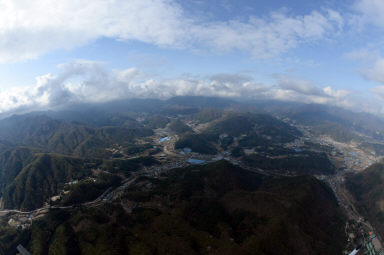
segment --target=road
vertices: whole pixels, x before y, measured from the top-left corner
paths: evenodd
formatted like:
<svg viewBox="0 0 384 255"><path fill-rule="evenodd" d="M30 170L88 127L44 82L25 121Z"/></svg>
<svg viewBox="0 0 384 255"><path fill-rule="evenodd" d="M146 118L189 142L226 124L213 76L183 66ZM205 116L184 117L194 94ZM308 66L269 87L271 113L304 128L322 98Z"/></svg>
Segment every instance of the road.
<svg viewBox="0 0 384 255"><path fill-rule="evenodd" d="M94 200L80 204L82 206L96 206L109 201L113 198L113 195L120 191L122 191L127 188L134 183L136 179L140 176L140 173L136 173L136 174L122 181L122 185L115 188L111 187L106 190L106 191ZM14 209L10 209L0 210L0 217L5 216L11 213L13 214L26 215L30 215L32 220L42 214L47 212L51 209L70 209L80 205L70 205L68 206L45 206L34 210L28 211L23 211Z"/></svg>
<svg viewBox="0 0 384 255"><path fill-rule="evenodd" d="M28 211L24 211L13 209L8 209L0 210L0 217L6 215L10 213L24 215L32 215L32 220L37 216L39 216L42 212L46 212L50 209L70 209L76 206L96 206L109 201L117 194L125 190L137 180L137 178L143 175L148 175L149 173L145 171L140 171L133 174L128 178L122 181L121 185L115 188L111 187L109 188L98 197L92 201L82 203L78 205L60 206L45 206L34 210ZM246 170L257 173L274 176L287 176L287 175L271 173L271 172L258 168L254 168L246 166L242 164L240 166ZM166 169L171 170L172 168ZM208 162L204 164L211 163ZM231 161L231 159L228 160Z"/></svg>

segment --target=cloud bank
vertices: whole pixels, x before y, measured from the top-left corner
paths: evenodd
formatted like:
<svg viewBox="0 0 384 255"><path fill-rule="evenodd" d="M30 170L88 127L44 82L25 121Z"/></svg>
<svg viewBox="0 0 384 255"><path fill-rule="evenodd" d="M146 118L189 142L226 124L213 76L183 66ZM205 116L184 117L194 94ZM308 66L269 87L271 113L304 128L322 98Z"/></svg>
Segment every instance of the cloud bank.
<svg viewBox="0 0 384 255"><path fill-rule="evenodd" d="M293 16L283 11L274 12L263 18L252 16L242 21L236 19L220 22L214 20L201 22L199 17L191 17L175 0L59 0L55 1L47 0L0 0L0 62L9 62L35 58L43 54L60 49L71 49L84 45L100 38L111 38L117 40L132 40L164 47L180 49L204 49L216 52L239 50L249 53L255 58L263 58L276 56L304 43L330 38L343 29L343 19L339 13L332 10L314 11L306 15L298 16Z"/></svg>
<svg viewBox="0 0 384 255"><path fill-rule="evenodd" d="M379 51L372 51L365 49L360 49L362 50L353 51L345 55L347 56L345 57L355 60L359 61L361 66L358 71L362 77L368 81L371 81L377 84L382 84L369 89L369 92L373 94L381 105L382 110L379 111L382 113L384 112L384 59Z"/></svg>
<svg viewBox="0 0 384 255"><path fill-rule="evenodd" d="M219 74L203 77L185 78L185 77L170 79L153 78L136 68L121 70L108 71L103 63L82 60L60 65L60 73L56 76L49 74L37 77L35 85L24 88L12 89L0 92L0 113L12 113L46 109L53 109L79 103L100 103L118 99L137 98L157 98L164 99L176 96L190 95L201 96L215 96L248 99L274 99L278 100L335 105L354 110L365 110L377 113L378 109L372 107L372 102L367 106L363 106L360 100L354 96L352 92L347 90L338 90L328 86L320 87L311 81L287 75L274 75L275 83L270 86L256 81L252 77L242 74Z"/></svg>

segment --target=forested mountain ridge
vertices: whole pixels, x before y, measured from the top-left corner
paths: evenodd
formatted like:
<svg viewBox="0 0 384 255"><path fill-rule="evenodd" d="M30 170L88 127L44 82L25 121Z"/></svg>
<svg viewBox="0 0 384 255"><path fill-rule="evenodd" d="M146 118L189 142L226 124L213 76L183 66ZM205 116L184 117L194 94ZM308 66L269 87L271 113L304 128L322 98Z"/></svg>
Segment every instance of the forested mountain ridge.
<svg viewBox="0 0 384 255"><path fill-rule="evenodd" d="M138 205L131 211L117 203L113 203L97 208L82 208L71 214L57 211L52 211L47 218L37 222L32 229L31 251L37 255L51 254L59 249L66 253L86 255L100 253L115 255L127 252L131 254L214 254L341 254L345 240L343 225L344 218L329 187L314 178L309 177L273 178L246 171L227 162L221 161L212 164L176 169L168 173L168 178L163 180L150 179L138 181L121 199L126 206L133 203ZM152 189L145 188L144 183L152 183Z"/></svg>

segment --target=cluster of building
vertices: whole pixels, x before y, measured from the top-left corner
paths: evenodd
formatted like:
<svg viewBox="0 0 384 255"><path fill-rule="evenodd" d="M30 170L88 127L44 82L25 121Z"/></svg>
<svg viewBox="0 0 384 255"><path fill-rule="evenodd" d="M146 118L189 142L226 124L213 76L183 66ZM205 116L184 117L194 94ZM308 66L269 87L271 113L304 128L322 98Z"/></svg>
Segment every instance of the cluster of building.
<svg viewBox="0 0 384 255"><path fill-rule="evenodd" d="M366 248L368 252L368 254L373 255L382 255L384 252L383 248L380 242L374 233L370 233L370 241L366 243Z"/></svg>
<svg viewBox="0 0 384 255"><path fill-rule="evenodd" d="M8 225L19 229L26 229L30 227L32 223L32 215L24 216L23 214L23 216L16 218L10 218L8 221Z"/></svg>

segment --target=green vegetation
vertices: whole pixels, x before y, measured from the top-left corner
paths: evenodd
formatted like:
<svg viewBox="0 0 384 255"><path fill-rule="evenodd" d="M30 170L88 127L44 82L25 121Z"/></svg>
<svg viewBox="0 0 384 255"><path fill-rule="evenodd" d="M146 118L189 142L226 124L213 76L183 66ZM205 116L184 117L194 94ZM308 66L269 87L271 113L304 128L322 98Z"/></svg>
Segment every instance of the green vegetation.
<svg viewBox="0 0 384 255"><path fill-rule="evenodd" d="M21 172L23 168L33 161L34 157L34 151L30 149L20 147L22 148L12 149L8 150L0 154L0 183L1 191L15 179L17 175Z"/></svg>
<svg viewBox="0 0 384 255"><path fill-rule="evenodd" d="M86 159L55 154L30 154L29 150L23 151L17 150L4 155L11 155L5 166L10 165L9 171L15 171L8 174L16 176L12 179L4 179L2 183L3 201L5 208L20 208L24 210L29 210L41 207L51 197L57 194L65 188L65 184L74 180L84 180L71 187L71 193L63 199L65 204L76 203L92 200L102 193L108 188L112 186L116 186L121 180L115 174L129 176L131 172L136 171L144 166L150 166L159 162L150 156L124 160L117 159L111 160ZM97 168L106 169L114 174L100 174L96 177L95 183L86 178L93 176L92 170ZM18 164L12 165L15 159L17 160L22 156L26 157L24 161L16 161ZM26 153L25 156L22 152Z"/></svg>
<svg viewBox="0 0 384 255"><path fill-rule="evenodd" d="M168 117L161 115L159 115L155 114L157 115L152 115L146 118L144 122L145 126L151 129L164 128L169 122L170 121Z"/></svg>
<svg viewBox="0 0 384 255"><path fill-rule="evenodd" d="M231 136L227 136L223 137L220 137L219 142L220 147L224 149L222 150L227 150L227 148L233 144L234 140L235 139Z"/></svg>
<svg viewBox="0 0 384 255"><path fill-rule="evenodd" d="M234 113L230 113L214 122L205 132L205 133L217 135L226 134L230 136L236 137L244 135L239 142L241 146L250 147L269 144L284 143L291 142L302 134L295 128L269 115L263 114L254 114L250 113L244 114Z"/></svg>
<svg viewBox="0 0 384 255"><path fill-rule="evenodd" d="M62 205L68 205L79 204L96 199L98 197L106 190L111 187L117 187L121 182L121 177L113 174L105 173L101 173L94 179L87 179L76 184L71 186L68 195L63 198Z"/></svg>
<svg viewBox="0 0 384 255"><path fill-rule="evenodd" d="M357 208L369 221L381 235L384 235L384 187L383 183L384 177L384 164L374 164L363 171L357 174L349 176L346 180L346 185L351 194L353 195L357 202Z"/></svg>
<svg viewBox="0 0 384 255"><path fill-rule="evenodd" d="M146 166L150 166L154 165L158 163L157 159L156 161L152 156L148 156L144 157L139 157L131 159L126 159L106 160L104 161L102 166L100 166L104 169L108 169L109 172L114 173L122 173L126 175L127 176L132 172L134 172L140 169L141 167Z"/></svg>
<svg viewBox="0 0 384 255"><path fill-rule="evenodd" d="M58 193L65 183L75 179L80 179L90 175L92 170L86 166L86 162L80 158L65 157L57 155L44 154L36 156L33 162L26 166L18 175L15 179L5 190L3 196L4 208L19 208L27 210L38 208L43 206L44 202L48 200L52 196Z"/></svg>
<svg viewBox="0 0 384 255"><path fill-rule="evenodd" d="M243 134L248 134L253 128L255 124L255 123L249 116L243 115L234 114L230 114L230 115L224 117L213 123L206 131L208 133L216 134L218 135L223 134L227 134L231 136L239 136Z"/></svg>
<svg viewBox="0 0 384 255"><path fill-rule="evenodd" d="M363 139L362 138L358 136L358 135L339 124L334 123L330 122L323 122L325 123L321 123L314 125L313 130L315 134L320 135L328 135L334 139L335 140L341 142L360 141Z"/></svg>
<svg viewBox="0 0 384 255"><path fill-rule="evenodd" d="M72 131L62 130L58 131L49 141L48 147L50 151L68 154L72 154L84 157L108 157L110 154L104 149L116 143L132 143L136 138L148 136L153 134L152 130L144 128L109 127L105 127L98 129L92 129L79 127Z"/></svg>
<svg viewBox="0 0 384 255"><path fill-rule="evenodd" d="M16 249L17 245L22 244L23 246L27 246L30 241L30 231L28 230L16 229L12 227L9 226L7 222L8 218L9 217L3 217L0 221L0 254L15 254Z"/></svg>
<svg viewBox="0 0 384 255"><path fill-rule="evenodd" d="M172 120L168 125L167 128L171 131L177 134L182 134L188 132L192 132L192 129L181 121L182 120L177 119L176 120Z"/></svg>
<svg viewBox="0 0 384 255"><path fill-rule="evenodd" d="M217 151L213 143L215 141L214 137L211 136L206 134L201 134L187 133L183 135L179 138L179 139L175 144L175 149L182 149L187 147L192 149L193 152L197 152L203 154L216 154Z"/></svg>
<svg viewBox="0 0 384 255"><path fill-rule="evenodd" d="M39 148L43 151L87 157L105 157L110 155L104 149L114 143L129 142L133 142L135 138L149 136L153 134L153 130L140 126L138 123L130 124L125 123L121 126L109 126L98 128L89 127L81 124L76 124L52 119L45 116L24 117L20 116L15 116L0 124L0 137L7 139L16 145L20 145Z"/></svg>
<svg viewBox="0 0 384 255"><path fill-rule="evenodd" d="M206 123L212 121L213 121L222 117L224 113L224 111L219 109L211 108L204 108L196 114L192 115L190 118L194 120L196 120L201 123Z"/></svg>
<svg viewBox="0 0 384 255"><path fill-rule="evenodd" d="M240 147L249 148L260 146L266 147L264 146L272 145L274 141L273 139L267 139L255 133L252 133L248 135L243 137L239 140L239 145Z"/></svg>
<svg viewBox="0 0 384 255"><path fill-rule="evenodd" d="M32 229L31 240L28 247L34 255L59 254L147 254L299 254L341 254L346 240L343 227L344 221L332 192L328 186L312 177L274 178L259 175L234 166L224 161L212 164L171 171L167 180L152 180L153 186L152 190L138 188L144 180L138 180L137 187L122 198L124 203L130 204L126 199L136 199L137 206L130 213L118 204L109 204L96 208L78 208L75 212L52 211L49 216L35 223Z"/></svg>
<svg viewBox="0 0 384 255"><path fill-rule="evenodd" d="M125 145L124 148L125 153L129 155L133 155L142 153L147 150L152 148L154 147L150 144L149 143L145 144L133 144Z"/></svg>
<svg viewBox="0 0 384 255"><path fill-rule="evenodd" d="M319 153L307 151L296 155L289 155L281 156L276 158L272 158L255 154L250 155L243 158L245 163L250 166L272 171L293 173L301 175L326 174L334 174L335 168L325 153Z"/></svg>
<svg viewBox="0 0 384 255"><path fill-rule="evenodd" d="M236 146L238 147L236 147L231 150L231 155L234 157L239 157L244 156L244 150L240 147Z"/></svg>
<svg viewBox="0 0 384 255"><path fill-rule="evenodd" d="M181 135L179 140L175 144L175 149L181 149L187 147L191 148L195 152L206 154L213 154L217 153L216 147L220 146L224 150L232 149L231 148L235 141L234 137L237 137L239 149L235 149L235 155L240 156L240 152L242 148L262 146L269 146L277 144L291 142L302 134L297 129L271 116L263 114L241 113L235 113L231 112L210 124L209 127L199 134L187 133Z"/></svg>

